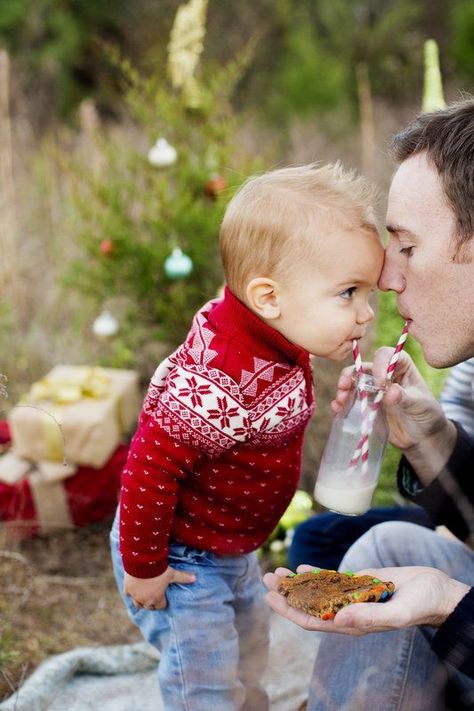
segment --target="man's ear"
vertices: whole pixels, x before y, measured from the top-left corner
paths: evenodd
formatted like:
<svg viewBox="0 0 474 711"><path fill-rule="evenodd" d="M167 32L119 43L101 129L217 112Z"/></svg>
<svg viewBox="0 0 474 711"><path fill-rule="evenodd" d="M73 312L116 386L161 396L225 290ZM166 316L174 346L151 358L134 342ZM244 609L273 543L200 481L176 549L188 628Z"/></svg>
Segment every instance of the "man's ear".
<svg viewBox="0 0 474 711"><path fill-rule="evenodd" d="M281 314L281 310L278 295L278 283L268 278L260 277L251 280L247 286L246 293L247 303L251 310L263 319L277 319Z"/></svg>

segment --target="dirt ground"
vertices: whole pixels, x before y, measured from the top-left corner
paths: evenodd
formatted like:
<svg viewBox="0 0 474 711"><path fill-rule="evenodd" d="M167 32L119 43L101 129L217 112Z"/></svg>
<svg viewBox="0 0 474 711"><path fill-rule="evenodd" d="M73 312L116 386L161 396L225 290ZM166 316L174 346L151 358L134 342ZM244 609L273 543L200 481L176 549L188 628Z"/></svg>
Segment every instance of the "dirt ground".
<svg viewBox="0 0 474 711"><path fill-rule="evenodd" d="M0 525L0 701L8 697L37 666L49 656L82 646L95 646L132 643L142 639L140 633L130 621L117 591L110 560L108 538L112 519L86 527L60 531L43 536L21 541L10 539ZM273 570L278 561L264 552L260 561L262 571Z"/></svg>
<svg viewBox="0 0 474 711"><path fill-rule="evenodd" d="M0 701L8 697L41 662L48 657L77 647L132 643L142 639L140 633L130 621L117 591L109 555L108 536L112 519L83 528L56 532L48 535L21 541L11 540L0 527ZM273 569L277 562L264 554L260 564L263 571Z"/></svg>
<svg viewBox="0 0 474 711"><path fill-rule="evenodd" d="M129 620L116 589L108 549L108 536L111 520L85 528L63 531L20 542L8 539L0 528L0 700L10 695L41 661L53 654L63 652L79 646L94 646L135 642L140 639L140 634Z"/></svg>

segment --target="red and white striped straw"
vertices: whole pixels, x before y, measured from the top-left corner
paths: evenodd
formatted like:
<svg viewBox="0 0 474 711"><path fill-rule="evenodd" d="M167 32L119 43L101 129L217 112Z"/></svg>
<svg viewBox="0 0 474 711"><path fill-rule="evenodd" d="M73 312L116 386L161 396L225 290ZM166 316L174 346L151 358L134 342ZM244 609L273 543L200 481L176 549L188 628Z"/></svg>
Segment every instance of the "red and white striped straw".
<svg viewBox="0 0 474 711"><path fill-rule="evenodd" d="M358 465L359 456L361 459L363 473L367 471L368 453L369 417L367 406L367 393L364 388L362 382L362 377L364 374L360 352L357 340L353 340L353 344L352 348L356 371L359 378L358 389L360 401L362 421L361 426L362 435L358 445L349 465L351 471ZM357 451L357 458L355 455Z"/></svg>
<svg viewBox="0 0 474 711"><path fill-rule="evenodd" d="M388 365L387 370L387 380L391 381L393 377L393 374L400 356L400 354L404 347L405 343L407 339L409 329L407 321L405 323L402 332L399 338L393 354Z"/></svg>
<svg viewBox="0 0 474 711"><path fill-rule="evenodd" d="M408 336L408 324L405 322L404 326L394 351L387 367L386 382L391 382L395 369ZM371 420L374 421L376 412L380 406L381 401L383 398L384 392L383 390L379 390L374 399L372 406Z"/></svg>
<svg viewBox="0 0 474 711"><path fill-rule="evenodd" d="M375 418L384 394L384 390L379 390L376 395L372 404L368 422L367 431L363 433L355 450L352 458L349 464L349 468L351 471L355 468L360 457L364 457L367 454L366 462L368 459L368 439L373 427ZM388 383L392 380L395 369L408 336L408 325L406 321L394 351L387 367L386 380Z"/></svg>

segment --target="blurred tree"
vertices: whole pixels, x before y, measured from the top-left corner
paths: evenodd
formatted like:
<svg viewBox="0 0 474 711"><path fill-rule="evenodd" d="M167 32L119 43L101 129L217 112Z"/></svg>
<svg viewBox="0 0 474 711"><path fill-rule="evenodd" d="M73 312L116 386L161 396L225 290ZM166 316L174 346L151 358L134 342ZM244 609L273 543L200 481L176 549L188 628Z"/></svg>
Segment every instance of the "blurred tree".
<svg viewBox="0 0 474 711"><path fill-rule="evenodd" d="M290 0L279 0L275 5L276 18L282 29L281 45L276 57L276 65L269 81L267 96L264 102L268 115L278 123L292 115L305 116L314 113L316 109L322 113L329 111L347 102L347 74L344 62L331 51L317 34L308 6L297 6Z"/></svg>
<svg viewBox="0 0 474 711"><path fill-rule="evenodd" d="M360 93L356 80L357 67L366 66L372 94L385 97L391 102L412 101L419 93L422 40L432 36L438 41L443 57L452 46L457 70L468 80L472 75L472 0L416 0L261 0L257 3L252 0L211 0L209 10L210 18L206 57L217 62L236 53L255 32L261 37L252 66L243 78L233 98L234 104L259 107L279 124L294 113L305 116L314 108L321 116L336 110L356 119ZM137 66L152 53L158 60L164 56L169 28L180 0L96 0L4 0L0 5L0 41L13 55L16 77L33 105L33 118L41 125L52 119L58 108L65 116L86 96L93 96L102 112L115 112L118 94L114 76L102 59L100 42L113 41ZM446 68L450 77L451 61L445 60Z"/></svg>
<svg viewBox="0 0 474 711"><path fill-rule="evenodd" d="M453 4L451 10L451 31L452 35L451 40L451 47L455 65L457 70L464 80L468 82L466 89L470 91L474 91L474 3L470 0L462 0Z"/></svg>
<svg viewBox="0 0 474 711"><path fill-rule="evenodd" d="M128 54L136 58L148 47L146 43L155 40L167 18L155 10L150 0L136 0L132 4L126 0L36 0L8 0L0 4L0 42L14 57L21 76L23 93L34 96L37 123L43 123L49 113L58 111L64 115L76 106L83 97L96 94L105 99L113 87L111 75L103 61L99 40L112 42L127 47ZM150 37L150 27L154 28Z"/></svg>
<svg viewBox="0 0 474 711"><path fill-rule="evenodd" d="M73 200L69 233L77 235L83 254L70 268L67 281L98 305L114 310L114 304L120 301L120 330L111 342L107 363L114 365L135 364L140 361L139 352L149 344L159 341L172 345L180 342L189 328L193 313L209 298L215 296L223 277L218 252L218 230L223 210L222 194L227 197L249 172L257 168L256 160L239 154L237 166L232 158L237 121L230 108L230 95L250 56L250 47L238 58L223 67L194 72L192 68L201 52L202 33L198 26L201 19L195 16L189 29L189 41L172 33L171 50L171 83L166 80L166 65L154 63L147 73L138 72L129 61L112 56L124 80L124 102L129 118L133 123L133 134L110 129L96 139L101 159L95 162L90 149L72 172ZM193 0L184 8L194 10L205 5L205 0ZM181 249L192 261L193 269L189 276L183 275L190 265L176 249ZM99 166L94 174L91 170L93 163ZM175 278L182 268L182 278ZM233 173L227 170L232 161Z"/></svg>
<svg viewBox="0 0 474 711"><path fill-rule="evenodd" d="M271 115L279 121L294 113L307 114L311 111L324 112L337 106L343 109L351 107L354 118L359 106L360 93L356 76L357 68L363 66L369 69L364 71L374 92L398 100L419 92L419 76L421 36L418 25L421 11L419 6L409 0L366 0L360 3L348 0L279 0L275 5L276 20L283 28L281 50L276 52L275 70L269 80L269 103Z"/></svg>

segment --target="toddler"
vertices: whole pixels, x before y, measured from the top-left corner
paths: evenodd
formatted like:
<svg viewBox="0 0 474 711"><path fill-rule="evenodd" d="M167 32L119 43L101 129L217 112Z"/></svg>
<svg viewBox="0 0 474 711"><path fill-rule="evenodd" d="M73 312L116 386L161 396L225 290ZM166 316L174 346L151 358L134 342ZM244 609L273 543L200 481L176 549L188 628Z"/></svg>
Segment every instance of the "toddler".
<svg viewBox="0 0 474 711"><path fill-rule="evenodd" d="M294 495L299 480L304 430L314 410L310 354L341 361L351 352L352 340L362 338L374 315L368 300L377 284L383 261L383 248L372 217L370 192L363 180L343 171L340 165L320 167L309 165L275 170L248 180L228 204L219 235L226 282L223 298L208 302L195 316L186 341L158 367L151 381L123 475L120 505L111 535L115 574L129 613L147 640L161 651L158 673L165 708L171 711L266 711L269 701L261 685L268 645L268 613L255 552L270 535Z"/></svg>

